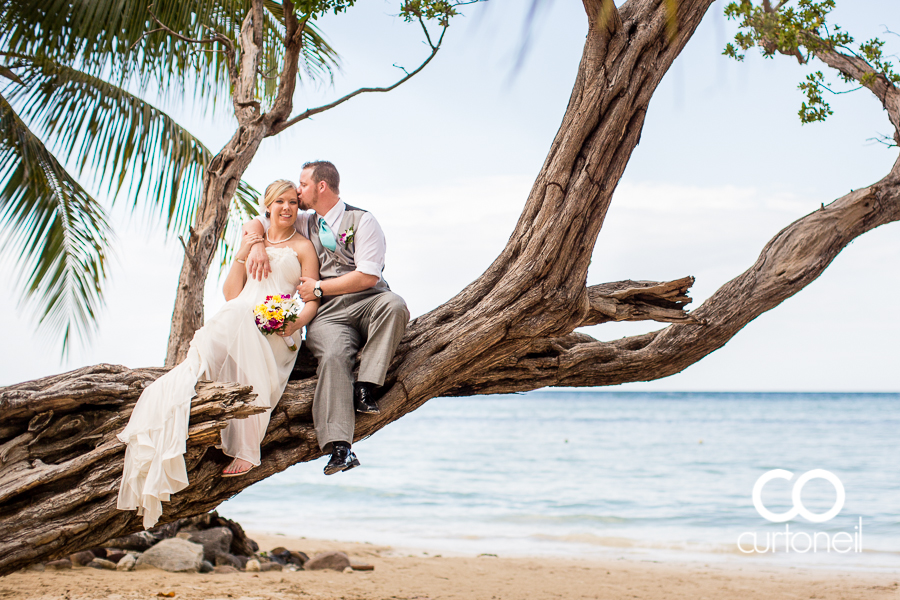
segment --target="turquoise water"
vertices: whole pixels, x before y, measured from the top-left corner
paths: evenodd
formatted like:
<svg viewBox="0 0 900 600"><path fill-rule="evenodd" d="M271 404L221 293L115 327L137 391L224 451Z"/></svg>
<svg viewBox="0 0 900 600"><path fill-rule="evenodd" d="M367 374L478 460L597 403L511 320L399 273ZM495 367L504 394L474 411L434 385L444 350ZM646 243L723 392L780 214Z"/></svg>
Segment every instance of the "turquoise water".
<svg viewBox="0 0 900 600"><path fill-rule="evenodd" d="M900 394L559 392L541 391L521 395L436 399L354 447L363 466L328 478L321 473L326 459L296 466L253 486L222 506L219 512L242 523L246 529L318 538L368 542L440 552L549 555L643 556L708 560L748 560L874 568L900 568ZM785 524L769 523L755 510L751 495L756 479L773 468L794 472L793 481L773 480L763 488L762 501L772 513L790 510L792 484L803 472L824 468L838 477L847 496L841 513L826 523L810 523L799 516L788 523L796 551L744 554L736 545L743 533L755 534L761 550L768 535L785 531ZM837 493L831 482L814 478L802 488L802 504L813 513L824 513L835 504ZM800 551L819 531L819 542L845 531L844 538L856 536L861 518L863 526L862 542L854 537L851 551Z"/></svg>

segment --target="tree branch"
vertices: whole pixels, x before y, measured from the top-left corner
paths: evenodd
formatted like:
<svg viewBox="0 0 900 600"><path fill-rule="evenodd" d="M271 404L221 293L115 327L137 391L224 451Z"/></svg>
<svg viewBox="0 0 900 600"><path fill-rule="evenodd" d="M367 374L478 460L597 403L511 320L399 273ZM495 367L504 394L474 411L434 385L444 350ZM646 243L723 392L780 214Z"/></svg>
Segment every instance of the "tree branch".
<svg viewBox="0 0 900 600"><path fill-rule="evenodd" d="M658 331L603 343L579 332L556 338L536 339L524 350L448 391L445 395L464 395L519 392L548 386L571 387L616 385L629 382L655 380L680 372L722 346L757 316L775 307L814 281L849 242L875 227L900 220L900 175L893 173L870 187L855 191L794 222L776 235L765 247L753 267L726 284L691 314L703 324L676 324Z"/></svg>
<svg viewBox="0 0 900 600"><path fill-rule="evenodd" d="M310 15L298 20L294 12L294 3L290 0L285 0L283 6L285 25L285 35L284 39L285 53L283 68L279 77L278 93L274 102L266 117L269 123L269 129L286 119L293 107L293 97L296 87L300 56L302 52L302 37Z"/></svg>
<svg viewBox="0 0 900 600"><path fill-rule="evenodd" d="M805 27L796 31L789 46L780 37L780 29L774 26L785 13L778 13L786 1L780 1L774 8L768 0L762 2L764 16L760 18L753 16L751 3L742 4L737 14L743 15L744 21L741 26L750 29L760 36L758 43L768 56L778 53L795 57L802 64L809 62L800 49L805 48L810 56L814 56L841 74L844 79L856 81L871 91L883 105L895 130L895 140L900 144L900 91L888 76L890 68L885 72L879 71L877 59L875 67L846 45L853 40L844 32L830 34L824 24L824 12L822 24L813 28L808 24L793 23L794 27ZM826 37L820 34L818 27L825 27ZM875 46L876 56L880 56L880 46ZM839 47L847 50L849 54L839 51ZM741 47L749 47L750 43L744 43Z"/></svg>
<svg viewBox="0 0 900 600"><path fill-rule="evenodd" d="M868 89L879 99L884 107L895 130L895 138L900 144L900 90L881 73L877 71L862 58L841 53L834 50L825 50L816 52L816 56L830 67L835 69L847 77L855 80Z"/></svg>
<svg viewBox="0 0 900 600"><path fill-rule="evenodd" d="M119 366L97 365L72 372L0 389L0 411L4 415L0 427L0 510L0 576L49 555L64 556L77 548L95 546L100 537L114 536L117 531L135 531L140 520L134 513L115 510L116 494L122 470L124 446L114 437L128 421L133 407L143 388L166 370L162 369L131 370ZM259 412L261 408L250 404L255 397L250 387L231 383L200 382L197 387L197 397L192 401L185 459L189 469L195 470L210 447L218 442L220 432L231 418L243 418Z"/></svg>
<svg viewBox="0 0 900 600"><path fill-rule="evenodd" d="M583 0L584 7L588 17L589 25L589 29L598 31L605 30L609 35L613 35L616 31L621 29L622 25L622 21L619 12L613 0Z"/></svg>
<svg viewBox="0 0 900 600"><path fill-rule="evenodd" d="M441 35L436 44L431 46L432 50L429 56L414 70L408 73L392 85L385 87L374 87L360 88L326 105L310 109L285 121L273 123L269 131L268 136L273 136L298 123L315 115L331 109L349 100L358 95L365 93L378 93L391 91L406 82L426 67L437 53L440 48L447 26L444 26Z"/></svg>
<svg viewBox="0 0 900 600"><path fill-rule="evenodd" d="M242 23L240 35L240 68L233 78L234 89L232 93L235 115L240 125L246 126L260 116L260 104L255 98L259 66L263 44L264 10L263 0L252 0L251 8Z"/></svg>
<svg viewBox="0 0 900 600"><path fill-rule="evenodd" d="M674 281L666 282L633 281L629 280L588 287L588 299L590 308L577 326L588 326L613 321L636 321L651 320L661 322L699 322L694 316L684 311L684 307L691 302L691 298L687 297L687 292L694 282L694 277L685 277Z"/></svg>

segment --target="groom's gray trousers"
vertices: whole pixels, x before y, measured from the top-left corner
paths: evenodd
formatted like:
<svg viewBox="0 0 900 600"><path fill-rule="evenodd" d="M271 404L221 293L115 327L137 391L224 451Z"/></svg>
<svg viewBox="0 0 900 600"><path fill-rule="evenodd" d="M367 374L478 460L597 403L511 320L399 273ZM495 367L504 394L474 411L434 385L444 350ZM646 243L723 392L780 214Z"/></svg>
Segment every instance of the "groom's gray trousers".
<svg viewBox="0 0 900 600"><path fill-rule="evenodd" d="M319 446L325 452L331 452L331 441L343 441L352 443L355 426L355 410L353 400L353 369L356 356L362 346L357 381L382 385L395 351L405 331L410 315L404 300L398 295L389 291L367 291L333 297L323 303L312 322L308 325L306 341L311 352L318 360L318 381L314 397L313 414Z"/></svg>

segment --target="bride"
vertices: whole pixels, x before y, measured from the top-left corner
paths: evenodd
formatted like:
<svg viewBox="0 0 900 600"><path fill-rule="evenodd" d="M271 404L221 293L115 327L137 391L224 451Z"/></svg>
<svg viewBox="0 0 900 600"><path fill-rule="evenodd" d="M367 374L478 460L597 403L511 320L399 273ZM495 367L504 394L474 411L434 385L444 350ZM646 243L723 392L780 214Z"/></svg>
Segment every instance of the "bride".
<svg viewBox="0 0 900 600"><path fill-rule="evenodd" d="M245 237L224 283L223 290L227 303L194 334L186 359L146 388L135 406L127 426L117 437L127 445L117 508L124 510L137 509L145 528L153 527L162 513L162 502L188 485L184 460L191 400L195 395L195 385L199 379L234 382L251 386L257 395L254 404L268 408L266 412L231 421L221 433L221 450L234 459L223 472L223 476L240 476L260 464L260 444L265 434L271 410L281 398L296 357L287 340L261 334L255 322L253 309L269 295L294 293L302 276L318 279L318 259L312 243L297 234L294 227L299 207L298 195L292 181L278 180L267 187L263 202L271 224L264 238L250 234ZM263 240L272 271L270 276L260 281L247 277L245 261L253 244ZM304 304L297 320L287 325L283 337L297 332L315 316L319 301Z"/></svg>

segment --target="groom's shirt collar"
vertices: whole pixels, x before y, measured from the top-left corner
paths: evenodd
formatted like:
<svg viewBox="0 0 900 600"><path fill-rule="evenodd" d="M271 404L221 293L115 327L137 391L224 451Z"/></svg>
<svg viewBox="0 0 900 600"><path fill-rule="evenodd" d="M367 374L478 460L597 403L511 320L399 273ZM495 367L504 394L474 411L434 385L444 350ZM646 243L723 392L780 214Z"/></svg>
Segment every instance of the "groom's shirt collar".
<svg viewBox="0 0 900 600"><path fill-rule="evenodd" d="M332 231L336 232L339 227L345 210L346 204L340 199L335 206L324 215L324 219Z"/></svg>

